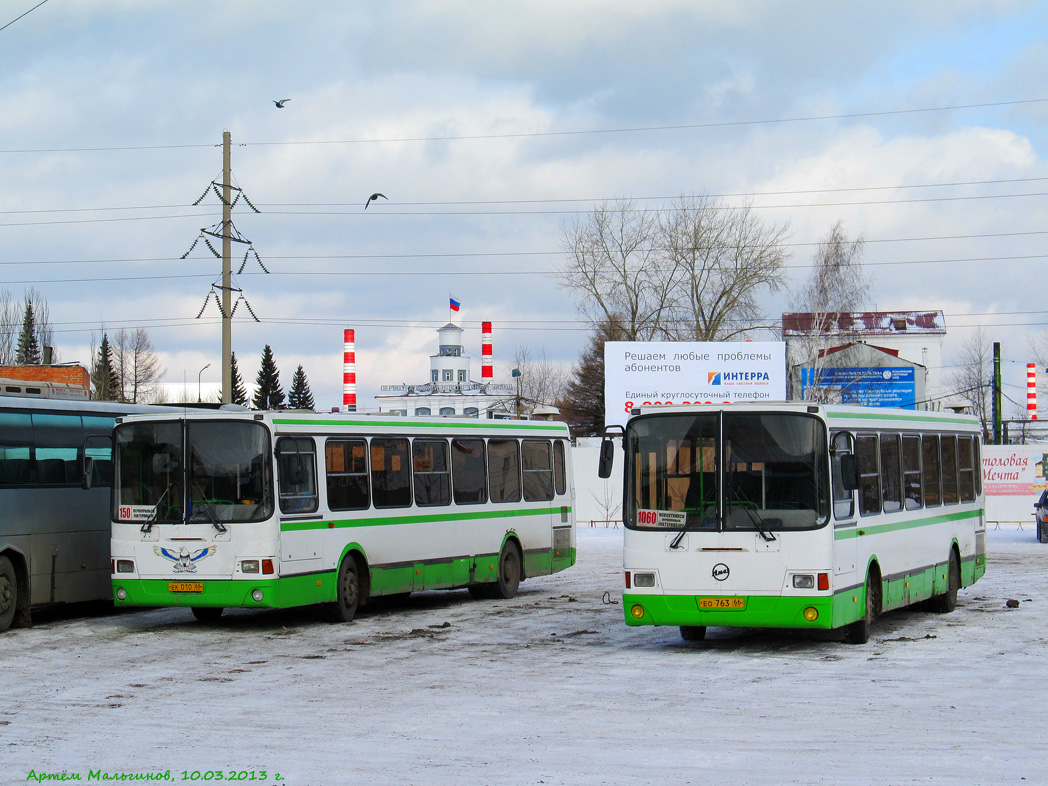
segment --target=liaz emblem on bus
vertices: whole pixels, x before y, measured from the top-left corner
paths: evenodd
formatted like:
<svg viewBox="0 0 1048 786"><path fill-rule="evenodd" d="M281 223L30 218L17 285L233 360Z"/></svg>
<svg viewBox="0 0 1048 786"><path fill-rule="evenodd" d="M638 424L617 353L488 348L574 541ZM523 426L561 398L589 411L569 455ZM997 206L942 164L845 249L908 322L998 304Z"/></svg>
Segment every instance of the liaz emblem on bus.
<svg viewBox="0 0 1048 786"><path fill-rule="evenodd" d="M682 511L648 510L638 510L637 513L638 524L641 525L662 527L676 529L682 529L685 525L686 514Z"/></svg>

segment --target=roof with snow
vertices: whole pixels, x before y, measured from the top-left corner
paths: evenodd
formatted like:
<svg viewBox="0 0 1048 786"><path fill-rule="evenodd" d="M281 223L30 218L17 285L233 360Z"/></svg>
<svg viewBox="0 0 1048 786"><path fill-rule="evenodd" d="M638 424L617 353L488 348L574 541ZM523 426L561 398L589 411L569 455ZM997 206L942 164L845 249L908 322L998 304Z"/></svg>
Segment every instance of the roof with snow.
<svg viewBox="0 0 1048 786"><path fill-rule="evenodd" d="M804 336L819 332L826 335L873 336L884 336L904 334L932 334L945 335L946 329L943 310L914 312L846 312L819 314L807 312L783 313L782 318L783 337Z"/></svg>

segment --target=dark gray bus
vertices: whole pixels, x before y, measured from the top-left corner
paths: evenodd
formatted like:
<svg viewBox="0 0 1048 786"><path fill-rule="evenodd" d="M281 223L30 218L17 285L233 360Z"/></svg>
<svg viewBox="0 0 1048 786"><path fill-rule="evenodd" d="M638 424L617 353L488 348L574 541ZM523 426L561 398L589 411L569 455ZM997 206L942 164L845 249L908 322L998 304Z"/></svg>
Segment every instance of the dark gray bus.
<svg viewBox="0 0 1048 786"><path fill-rule="evenodd" d="M171 411L162 407L106 402L0 395L0 633L12 626L29 626L31 608L45 605L107 599L111 597L110 541L111 527L109 508L112 479L112 433L116 417L139 412ZM84 484L85 467L91 467L90 484Z"/></svg>

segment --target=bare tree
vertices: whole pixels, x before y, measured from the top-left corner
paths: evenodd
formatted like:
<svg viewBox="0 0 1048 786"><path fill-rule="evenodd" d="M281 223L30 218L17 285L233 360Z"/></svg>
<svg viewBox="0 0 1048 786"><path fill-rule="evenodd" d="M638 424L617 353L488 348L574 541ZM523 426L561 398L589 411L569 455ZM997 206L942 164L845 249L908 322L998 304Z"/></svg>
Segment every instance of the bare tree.
<svg viewBox="0 0 1048 786"><path fill-rule="evenodd" d="M149 402L157 397L159 388L158 384L164 373L147 332L144 328L137 328L131 333L122 329L113 337L113 363L120 385L120 400L130 403Z"/></svg>
<svg viewBox="0 0 1048 786"><path fill-rule="evenodd" d="M803 363L808 371L808 383L803 394L806 400L830 402L840 401L840 391L823 383L824 369L835 367L837 355L828 352L832 347L849 341L848 331L842 328L842 316L859 310L870 294L872 283L862 270L864 240L861 235L854 240L849 240L842 221L837 220L824 240L819 243L814 253L812 271L795 297L794 307L806 317L802 334L791 337L789 362L790 368Z"/></svg>
<svg viewBox="0 0 1048 786"><path fill-rule="evenodd" d="M788 233L786 225L764 225L748 206L733 210L709 197L682 197L670 210L648 212L625 200L612 207L605 202L563 232L567 257L560 270L560 284L574 291L580 311L596 326L613 322L621 326L624 340L723 340L745 332L759 318L758 295L779 287L786 253L783 245Z"/></svg>
<svg viewBox="0 0 1048 786"><path fill-rule="evenodd" d="M950 391L972 403L972 413L982 422L984 440L989 442L991 435L991 385L993 356L992 344L984 328L980 326L973 330L963 342L953 373L949 378L947 386Z"/></svg>
<svg viewBox="0 0 1048 786"><path fill-rule="evenodd" d="M558 406L569 424L573 436L594 436L603 434L605 427L605 410L604 387L605 377L604 346L607 341L625 341L625 329L613 318L597 325L586 348L575 366Z"/></svg>
<svg viewBox="0 0 1048 786"><path fill-rule="evenodd" d="M782 285L782 269L786 259L785 242L788 238L788 225L765 225L753 212L749 205L731 210L708 196L681 198L669 213L661 217L661 236L665 244L663 273L665 283L677 293L672 306L674 322L667 332L676 340L713 341L732 339L752 328L761 316L757 297L763 291L774 291Z"/></svg>
<svg viewBox="0 0 1048 786"><path fill-rule="evenodd" d="M621 323L626 340L650 340L666 336L666 323L673 293L660 266L659 225L658 216L636 208L630 200L624 200L613 205L605 202L563 231L563 242L568 258L560 270L560 284L575 293L579 310L595 324L614 319Z"/></svg>
<svg viewBox="0 0 1048 786"><path fill-rule="evenodd" d="M514 357L515 368L520 372L520 391L523 411L529 415L539 406L555 406L562 395L567 382L567 374L565 368L548 358L544 346L537 354L527 346L518 345Z"/></svg>

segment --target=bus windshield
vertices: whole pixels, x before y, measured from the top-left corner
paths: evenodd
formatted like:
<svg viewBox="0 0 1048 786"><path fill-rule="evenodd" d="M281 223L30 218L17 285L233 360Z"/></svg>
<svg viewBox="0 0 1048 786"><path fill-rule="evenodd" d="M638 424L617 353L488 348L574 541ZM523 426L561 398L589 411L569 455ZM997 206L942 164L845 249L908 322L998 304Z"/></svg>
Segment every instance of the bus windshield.
<svg viewBox="0 0 1048 786"><path fill-rule="evenodd" d="M756 530L760 532L815 528L825 525L829 519L828 460L825 429L818 419L802 413L715 412L659 415L631 421L628 428L629 486L626 525L632 528L721 531L730 530Z"/></svg>
<svg viewBox="0 0 1048 786"><path fill-rule="evenodd" d="M134 522L175 523L211 523L221 530L226 522L261 521L273 514L273 494L268 431L260 424L251 422L204 421L198 422L167 421L154 423L129 423L118 426L115 435L117 459L116 502L118 520Z"/></svg>

